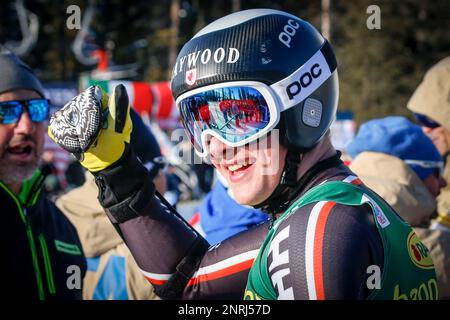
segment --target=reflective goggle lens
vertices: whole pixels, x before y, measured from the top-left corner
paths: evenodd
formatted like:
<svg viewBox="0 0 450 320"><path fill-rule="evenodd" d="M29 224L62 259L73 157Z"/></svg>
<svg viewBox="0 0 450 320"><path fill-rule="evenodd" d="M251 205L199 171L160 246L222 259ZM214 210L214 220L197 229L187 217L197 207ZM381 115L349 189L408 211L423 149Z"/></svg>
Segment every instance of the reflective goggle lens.
<svg viewBox="0 0 450 320"><path fill-rule="evenodd" d="M247 139L253 136L268 126L270 119L270 110L265 98L256 88L241 86L212 89L204 92L198 93L183 99L178 104L180 111L180 115L184 126L194 146L199 152L203 151L201 140L201 136L202 132L209 129L215 132L226 141L233 143L238 143Z"/></svg>
<svg viewBox="0 0 450 320"><path fill-rule="evenodd" d="M24 108L27 108L30 118L34 122L42 122L48 118L49 110L49 105L48 100L44 99L30 99L32 100L16 101L12 101L0 102L0 124L14 124L18 122L23 112Z"/></svg>

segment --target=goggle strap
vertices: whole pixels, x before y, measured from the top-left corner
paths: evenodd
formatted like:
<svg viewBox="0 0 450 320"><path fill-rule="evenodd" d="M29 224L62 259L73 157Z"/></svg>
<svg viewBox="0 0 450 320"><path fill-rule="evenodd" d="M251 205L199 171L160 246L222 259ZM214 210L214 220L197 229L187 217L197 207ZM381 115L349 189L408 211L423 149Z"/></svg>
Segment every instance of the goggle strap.
<svg viewBox="0 0 450 320"><path fill-rule="evenodd" d="M276 93L281 101L282 112L300 103L304 100L322 85L330 77L337 67L337 62L335 56L329 43L326 40L322 46L310 59L294 72L292 74L280 81L271 85L271 87Z"/></svg>
<svg viewBox="0 0 450 320"><path fill-rule="evenodd" d="M444 165L443 161L435 161L417 160L405 160L403 161L407 164L413 165L417 165L424 168L436 168L443 169Z"/></svg>
<svg viewBox="0 0 450 320"><path fill-rule="evenodd" d="M328 41L325 40L325 42L322 46L320 50L323 55L324 56L329 68L330 72L332 73L336 70L337 66L337 60L332 48Z"/></svg>

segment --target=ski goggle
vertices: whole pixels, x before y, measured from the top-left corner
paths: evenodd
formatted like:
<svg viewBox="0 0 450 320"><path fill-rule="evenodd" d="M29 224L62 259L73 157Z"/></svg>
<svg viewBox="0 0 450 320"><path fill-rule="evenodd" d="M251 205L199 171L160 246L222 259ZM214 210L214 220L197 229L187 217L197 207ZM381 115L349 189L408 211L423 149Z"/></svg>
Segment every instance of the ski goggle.
<svg viewBox="0 0 450 320"><path fill-rule="evenodd" d="M31 99L29 100L16 100L10 101L0 102L0 124L14 124L18 122L24 111L27 110L30 118L33 122L40 122L44 121L48 119L49 111L49 101L45 99Z"/></svg>
<svg viewBox="0 0 450 320"><path fill-rule="evenodd" d="M269 86L261 82L249 81L238 81L215 84L198 88L180 95L175 101L179 109L181 121L190 140L197 154L202 157L207 156L207 136L213 136L230 147L239 147L254 141L270 132L278 123L280 119L280 113L298 104L306 99L330 77L336 68L336 62L329 45L326 41L323 46L303 65L287 77ZM310 123L313 127L321 121L316 118L322 114L322 105L320 101L311 99L306 117L312 117Z"/></svg>
<svg viewBox="0 0 450 320"><path fill-rule="evenodd" d="M421 125L425 127L433 129L441 126L439 123L422 114L417 113L413 113L414 116L417 122Z"/></svg>
<svg viewBox="0 0 450 320"><path fill-rule="evenodd" d="M405 163L409 165L415 166L419 166L426 169L432 169L434 173L438 176L443 176L444 172L444 162L442 161L435 161L415 160L404 160Z"/></svg>
<svg viewBox="0 0 450 320"><path fill-rule="evenodd" d="M188 97L182 97L177 103L183 125L197 153L205 156L205 141L207 132L232 147L240 146L256 139L274 128L278 121L277 103L269 88L261 83L253 82L236 82L218 86L209 86L196 93L191 91Z"/></svg>

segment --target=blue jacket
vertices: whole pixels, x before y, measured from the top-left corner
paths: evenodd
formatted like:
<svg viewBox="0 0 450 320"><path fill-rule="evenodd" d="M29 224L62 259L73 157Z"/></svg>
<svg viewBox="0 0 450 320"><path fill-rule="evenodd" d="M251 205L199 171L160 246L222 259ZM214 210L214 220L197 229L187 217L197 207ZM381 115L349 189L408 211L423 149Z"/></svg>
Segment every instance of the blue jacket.
<svg viewBox="0 0 450 320"><path fill-rule="evenodd" d="M206 236L206 238L210 244L215 244L240 232L244 231L257 224L268 219L268 215L259 210L247 206L243 206L239 204L233 199L229 195L226 188L218 181L209 194L208 194L199 208L200 216L200 224Z"/></svg>

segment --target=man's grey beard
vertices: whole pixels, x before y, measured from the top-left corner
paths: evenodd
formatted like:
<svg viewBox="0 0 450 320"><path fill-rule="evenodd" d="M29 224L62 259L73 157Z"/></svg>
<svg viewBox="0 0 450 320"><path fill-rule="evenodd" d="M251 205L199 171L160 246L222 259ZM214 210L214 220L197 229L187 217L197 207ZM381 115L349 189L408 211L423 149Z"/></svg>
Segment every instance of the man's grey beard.
<svg viewBox="0 0 450 320"><path fill-rule="evenodd" d="M5 159L0 159L0 180L7 185L17 183L21 183L26 180L31 178L38 167L40 157L35 154L35 160L31 161L24 164L12 163L14 162L3 160Z"/></svg>

